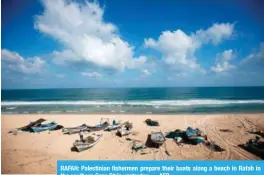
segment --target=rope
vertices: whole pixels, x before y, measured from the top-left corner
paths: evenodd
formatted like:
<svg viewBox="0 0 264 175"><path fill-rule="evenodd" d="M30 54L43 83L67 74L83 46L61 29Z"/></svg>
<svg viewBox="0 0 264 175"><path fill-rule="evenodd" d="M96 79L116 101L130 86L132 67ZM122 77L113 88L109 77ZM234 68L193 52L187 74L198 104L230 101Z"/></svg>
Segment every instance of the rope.
<svg viewBox="0 0 264 175"><path fill-rule="evenodd" d="M159 151L161 155L163 160L165 160L164 157L163 153L162 152L161 148L159 148Z"/></svg>

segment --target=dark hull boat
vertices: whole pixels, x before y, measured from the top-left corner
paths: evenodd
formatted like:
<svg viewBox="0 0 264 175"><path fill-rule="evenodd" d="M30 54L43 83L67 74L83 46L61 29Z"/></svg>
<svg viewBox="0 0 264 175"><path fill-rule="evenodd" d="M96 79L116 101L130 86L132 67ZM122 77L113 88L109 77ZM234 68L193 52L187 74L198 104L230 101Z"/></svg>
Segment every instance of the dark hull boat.
<svg viewBox="0 0 264 175"><path fill-rule="evenodd" d="M42 124L39 126L32 126L31 128L32 132L40 132L48 130L55 130L57 128L58 124L55 122L50 122L52 123Z"/></svg>
<svg viewBox="0 0 264 175"><path fill-rule="evenodd" d="M95 126L89 126L87 127L89 132L100 131L101 130L105 130L109 127L109 123L102 123L104 124L100 124Z"/></svg>
<svg viewBox="0 0 264 175"><path fill-rule="evenodd" d="M157 121L155 121L150 119L146 119L145 122L148 126L160 126L159 122Z"/></svg>
<svg viewBox="0 0 264 175"><path fill-rule="evenodd" d="M82 130L83 131L88 131L88 126L85 124L75 127L64 128L62 131L64 134L69 134L69 135L78 133Z"/></svg>
<svg viewBox="0 0 264 175"><path fill-rule="evenodd" d="M33 122L31 122L27 125L16 129L11 131L9 131L9 133L13 133L15 135L20 132L22 131L27 132L40 132L48 130L55 130L63 128L63 126L59 125L55 122L51 122L46 124L42 124L42 123L47 120L41 118Z"/></svg>
<svg viewBox="0 0 264 175"><path fill-rule="evenodd" d="M55 122L48 123L46 124L41 124L45 121L47 120L41 118L33 122L31 122L27 125L16 129L11 131L9 131L9 133L13 133L15 135L20 132L24 131L25 132L39 132L49 130L55 130L59 128L59 129L63 127L64 126L59 125Z"/></svg>
<svg viewBox="0 0 264 175"><path fill-rule="evenodd" d="M258 141L254 141L256 142L249 142L245 144L241 145L240 146L249 152L261 158L262 159L264 159L264 142Z"/></svg>
<svg viewBox="0 0 264 175"><path fill-rule="evenodd" d="M101 118L100 122L101 123L95 126L88 126L88 131L91 132L103 130L106 130L110 125L109 119L107 118Z"/></svg>
<svg viewBox="0 0 264 175"><path fill-rule="evenodd" d="M25 131L32 131L31 128L34 127L39 126L45 121L47 121L45 119L41 118L33 122L31 122L27 125L20 128L18 128L18 130Z"/></svg>
<svg viewBox="0 0 264 175"><path fill-rule="evenodd" d="M196 144L203 143L205 140L204 136L201 135L201 132L198 128L194 129L190 127L189 126L186 130L186 135L191 142L196 145Z"/></svg>

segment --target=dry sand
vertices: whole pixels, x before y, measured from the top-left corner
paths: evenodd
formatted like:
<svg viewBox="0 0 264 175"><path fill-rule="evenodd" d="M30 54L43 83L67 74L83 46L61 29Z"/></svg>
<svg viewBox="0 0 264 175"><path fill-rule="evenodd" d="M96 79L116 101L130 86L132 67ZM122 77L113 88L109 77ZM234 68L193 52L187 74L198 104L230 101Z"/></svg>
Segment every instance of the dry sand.
<svg viewBox="0 0 264 175"><path fill-rule="evenodd" d="M232 114L210 115L115 115L111 114L101 115L44 115L2 115L2 173L18 174L26 173L31 174L36 173L47 174L56 173L56 161L64 159L81 160L96 160L100 159L105 160L165 160L169 159L178 160L186 160L190 159L195 160L212 160L259 159L259 158L245 151L236 145L244 143L249 139L255 136L247 133L248 130L264 126L264 114ZM226 150L220 153L212 152L202 144L198 145L191 145L177 146L172 139L167 139L166 144L167 148L171 155L170 157L165 153L164 148L158 149L148 148L144 151L145 155L141 155L142 152L132 153L132 143L124 138L117 137L114 132L109 132L101 131L104 135L101 141L94 147L81 153L73 152L71 150L72 143L78 138L78 135L63 135L61 131L57 131L36 133L28 133L24 132L17 135L8 134L9 130L26 125L29 121L33 121L39 118L44 118L50 121L54 120L66 127L73 127L85 123L89 125L98 124L101 117L108 117L111 119L133 122L134 127L134 131L139 133L136 135L131 135L128 137L144 141L145 142L148 134L152 131L160 131L165 132L172 131L176 129L185 129L189 126L199 128L207 134L209 139L214 141ZM148 127L143 121L147 118L151 118L160 122L161 127ZM221 129L231 129L232 133L218 131Z"/></svg>

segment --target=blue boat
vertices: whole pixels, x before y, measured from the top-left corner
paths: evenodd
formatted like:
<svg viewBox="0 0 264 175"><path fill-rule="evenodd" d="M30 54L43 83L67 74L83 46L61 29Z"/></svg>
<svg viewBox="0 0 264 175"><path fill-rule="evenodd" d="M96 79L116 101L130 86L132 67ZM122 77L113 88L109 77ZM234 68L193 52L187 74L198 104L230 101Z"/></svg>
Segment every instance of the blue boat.
<svg viewBox="0 0 264 175"><path fill-rule="evenodd" d="M190 127L189 126L186 130L186 135L190 141L191 141L195 144L203 143L205 140L205 139L201 134L201 132L198 128L194 129Z"/></svg>
<svg viewBox="0 0 264 175"><path fill-rule="evenodd" d="M52 130L57 129L55 128L59 125L57 123L53 121L54 122L52 122L45 124L40 124L39 126L35 126L31 127L32 132L40 132L48 130Z"/></svg>

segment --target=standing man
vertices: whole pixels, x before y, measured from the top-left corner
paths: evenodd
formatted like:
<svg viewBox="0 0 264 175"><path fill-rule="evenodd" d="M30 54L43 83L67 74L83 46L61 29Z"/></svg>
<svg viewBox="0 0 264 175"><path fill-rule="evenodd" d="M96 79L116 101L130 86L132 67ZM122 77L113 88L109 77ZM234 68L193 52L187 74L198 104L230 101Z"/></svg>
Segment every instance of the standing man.
<svg viewBox="0 0 264 175"><path fill-rule="evenodd" d="M84 141L84 137L83 139L84 135L84 131L82 130L81 129L79 133L80 139L83 143Z"/></svg>

